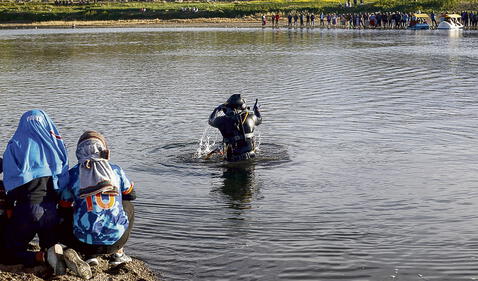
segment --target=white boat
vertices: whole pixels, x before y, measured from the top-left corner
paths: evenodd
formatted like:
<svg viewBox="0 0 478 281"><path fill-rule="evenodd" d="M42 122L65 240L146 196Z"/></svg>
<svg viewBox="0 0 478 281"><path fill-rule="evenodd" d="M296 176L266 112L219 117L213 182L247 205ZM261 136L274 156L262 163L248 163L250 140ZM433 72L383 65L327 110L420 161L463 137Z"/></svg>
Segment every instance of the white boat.
<svg viewBox="0 0 478 281"><path fill-rule="evenodd" d="M442 17L442 20L438 26L437 29L452 30L456 30L463 29L463 25L458 21L461 16L456 14L447 14Z"/></svg>

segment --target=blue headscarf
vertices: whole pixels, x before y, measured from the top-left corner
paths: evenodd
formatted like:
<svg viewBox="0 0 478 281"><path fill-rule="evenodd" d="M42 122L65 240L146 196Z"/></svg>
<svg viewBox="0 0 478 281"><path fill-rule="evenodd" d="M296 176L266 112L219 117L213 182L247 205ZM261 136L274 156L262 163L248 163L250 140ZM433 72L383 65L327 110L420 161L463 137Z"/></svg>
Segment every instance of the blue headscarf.
<svg viewBox="0 0 478 281"><path fill-rule="evenodd" d="M53 176L54 189L58 190L64 188L68 181L68 155L63 141L56 127L53 122L43 110L30 110L23 114L20 120L17 130L8 144L3 156L3 166L4 174L3 178L6 192L8 192L36 178L48 176Z"/></svg>

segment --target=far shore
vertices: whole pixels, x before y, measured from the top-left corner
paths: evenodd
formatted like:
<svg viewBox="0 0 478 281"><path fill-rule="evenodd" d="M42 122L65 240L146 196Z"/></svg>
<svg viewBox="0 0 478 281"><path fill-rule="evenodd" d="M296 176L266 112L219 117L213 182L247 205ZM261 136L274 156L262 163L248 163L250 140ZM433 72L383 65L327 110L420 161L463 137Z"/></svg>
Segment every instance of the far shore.
<svg viewBox="0 0 478 281"><path fill-rule="evenodd" d="M335 26L321 26L317 23L313 26L296 26L288 26L286 18L282 18L277 26L272 26L269 22L264 26L261 25L261 19L254 17L245 17L241 18L204 18L163 20L161 19L142 19L120 20L74 21L46 21L26 23L16 22L18 23L0 23L0 29L20 29L51 28L100 28L143 27L163 27L167 28L192 27L206 27L229 28L279 28L308 29L308 28L327 29L352 29L354 28L339 25ZM383 30L391 28L371 28L366 25L356 29L372 29ZM476 29L476 27L468 27L464 30ZM406 28L399 28L402 30L406 30Z"/></svg>
<svg viewBox="0 0 478 281"><path fill-rule="evenodd" d="M84 27L139 27L143 26L152 27L232 27L261 27L260 19L249 17L243 18L206 18L184 19L165 20L157 19L145 19L123 20L73 21L48 21L25 23L0 23L0 29L36 28L61 28Z"/></svg>
<svg viewBox="0 0 478 281"><path fill-rule="evenodd" d="M257 0L245 1L167 1L153 0L145 2L130 1L64 0L0 0L0 28L4 29L19 28L60 28L83 27L193 27L262 27L262 21L261 16L265 16L267 21L266 27L272 27L271 20L272 15L280 15L279 27L287 27L287 15L295 15L301 14L305 16L315 13L315 27L319 27L318 20L318 14L331 15L335 14L344 15L360 15L382 13L414 13L418 11L429 14L434 10L436 15L446 11L475 11L473 15L477 13L476 0L418 1L400 0L392 1L370 0L277 0L266 2ZM341 26L331 26L331 28L349 28L349 23ZM300 28L307 26L292 26Z"/></svg>

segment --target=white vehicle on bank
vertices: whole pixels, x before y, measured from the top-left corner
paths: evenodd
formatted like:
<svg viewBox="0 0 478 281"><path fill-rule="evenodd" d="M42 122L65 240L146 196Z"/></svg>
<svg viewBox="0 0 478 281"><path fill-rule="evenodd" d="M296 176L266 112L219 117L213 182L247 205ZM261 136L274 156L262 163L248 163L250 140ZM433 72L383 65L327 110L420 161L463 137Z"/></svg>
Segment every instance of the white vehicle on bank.
<svg viewBox="0 0 478 281"><path fill-rule="evenodd" d="M438 26L437 29L451 30L456 30L463 29L463 23L462 25L459 21L459 18L461 18L461 16L457 14L446 14L441 17L441 21Z"/></svg>

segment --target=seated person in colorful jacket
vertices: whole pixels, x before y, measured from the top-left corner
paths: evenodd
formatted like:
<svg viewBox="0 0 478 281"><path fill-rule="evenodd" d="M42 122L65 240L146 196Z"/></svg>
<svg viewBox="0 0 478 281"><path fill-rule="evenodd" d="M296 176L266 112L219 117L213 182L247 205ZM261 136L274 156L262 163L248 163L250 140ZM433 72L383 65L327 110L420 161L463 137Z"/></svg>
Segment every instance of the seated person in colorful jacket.
<svg viewBox="0 0 478 281"><path fill-rule="evenodd" d="M132 260L125 254L123 248L129 237L134 222L134 208L130 201L136 198L132 183L126 176L121 167L109 163L109 150L104 136L94 131L86 131L80 138L77 145L76 155L79 163L71 169L69 174L70 178L69 184L62 194L60 204L61 213L65 214L65 223L69 228L64 235L63 243L72 248L84 256L85 261L76 259L80 274L88 271L89 266L98 265L97 257L101 255L110 255L110 265L118 265ZM68 215L70 206L72 209L72 217Z"/></svg>

